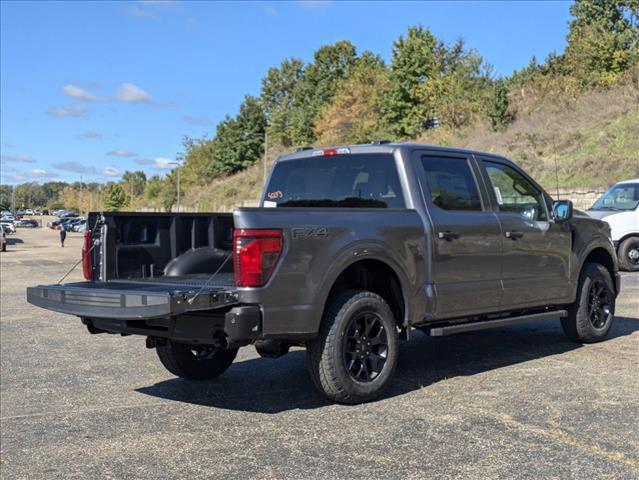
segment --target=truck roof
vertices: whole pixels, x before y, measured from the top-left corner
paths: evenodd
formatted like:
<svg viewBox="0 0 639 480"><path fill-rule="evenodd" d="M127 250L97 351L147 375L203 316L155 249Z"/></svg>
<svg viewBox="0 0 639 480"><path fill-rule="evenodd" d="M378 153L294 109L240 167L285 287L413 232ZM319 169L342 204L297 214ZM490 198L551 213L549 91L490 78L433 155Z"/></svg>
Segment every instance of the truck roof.
<svg viewBox="0 0 639 480"><path fill-rule="evenodd" d="M357 144L333 146L306 147L297 151L282 155L277 159L280 161L294 160L311 156L314 152L326 149L333 149L348 148L351 154L366 153L392 153L398 149L421 149L426 148L430 150L445 152L456 152L464 154L478 154L484 156L494 157L506 160L510 160L497 154L475 150L454 147L408 142L390 142L388 143L374 142L370 144Z"/></svg>

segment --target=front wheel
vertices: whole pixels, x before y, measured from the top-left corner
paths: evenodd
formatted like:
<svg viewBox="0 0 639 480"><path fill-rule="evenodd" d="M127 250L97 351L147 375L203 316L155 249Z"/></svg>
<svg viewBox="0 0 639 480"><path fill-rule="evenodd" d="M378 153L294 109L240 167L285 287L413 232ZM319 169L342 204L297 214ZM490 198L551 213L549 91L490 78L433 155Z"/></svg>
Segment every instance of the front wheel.
<svg viewBox="0 0 639 480"><path fill-rule="evenodd" d="M317 389L330 399L337 402L353 404L369 401L381 394L391 380L397 363L398 351L398 335L396 321L388 305L382 297L372 292L359 290L349 290L336 295L330 302L325 311L318 337L307 346L307 356L310 375Z"/></svg>
<svg viewBox="0 0 639 480"><path fill-rule="evenodd" d="M237 355L238 349L234 349L224 350L211 345L191 345L179 343L167 340L165 344L156 346L157 353L161 362L168 371L177 376L190 380L210 380L216 378L229 368Z"/></svg>
<svg viewBox="0 0 639 480"><path fill-rule="evenodd" d="M586 263L581 272L575 301L568 310L568 317L562 318L561 323L565 334L572 340L579 343L593 343L601 341L607 336L613 322L615 307L615 293L612 280L606 268L599 264L593 263Z"/></svg>
<svg viewBox="0 0 639 480"><path fill-rule="evenodd" d="M639 271L639 237L631 237L626 239L619 245L618 252L618 257L621 269L628 271Z"/></svg>

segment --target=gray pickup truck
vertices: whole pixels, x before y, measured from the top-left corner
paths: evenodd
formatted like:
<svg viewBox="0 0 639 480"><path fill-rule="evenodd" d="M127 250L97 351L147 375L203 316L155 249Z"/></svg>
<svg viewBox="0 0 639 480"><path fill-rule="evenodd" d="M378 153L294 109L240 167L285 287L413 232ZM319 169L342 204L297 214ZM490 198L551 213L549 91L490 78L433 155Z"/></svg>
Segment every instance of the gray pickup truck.
<svg viewBox="0 0 639 480"><path fill-rule="evenodd" d="M320 149L302 149L278 159L267 182L259 208L239 208L232 214L92 213L89 217L82 262L86 282L28 287L28 302L50 310L79 316L90 333L143 334L169 372L190 380L209 380L221 374L232 364L239 347L251 344L265 357L281 357L292 346L306 347L311 378L319 390L335 402L356 403L376 398L389 383L397 364L399 341L416 328L434 337L538 320L558 319L569 339L585 343L602 341L611 329L620 284L616 257L608 225L572 208L571 201L554 201L543 189L513 162L492 154L459 149L380 141L372 144Z"/></svg>

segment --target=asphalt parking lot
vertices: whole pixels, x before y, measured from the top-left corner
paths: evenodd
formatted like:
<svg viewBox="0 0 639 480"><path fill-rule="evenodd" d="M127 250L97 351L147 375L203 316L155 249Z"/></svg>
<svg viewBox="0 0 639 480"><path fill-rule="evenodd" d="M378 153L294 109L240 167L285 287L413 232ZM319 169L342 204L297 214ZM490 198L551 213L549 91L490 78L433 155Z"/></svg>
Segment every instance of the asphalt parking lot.
<svg viewBox="0 0 639 480"><path fill-rule="evenodd" d="M25 302L25 286L41 283L55 283L79 258L81 235L70 233L65 249L59 247L57 233L45 228L19 231L0 256L1 281L0 364L0 474L2 478L371 478L392 477L415 478L639 478L639 274L624 274L611 339L596 345L580 346L565 340L557 320L433 339L417 332L402 347L396 381L379 401L355 407L329 404L314 389L306 372L304 351L296 351L279 359L260 359L252 347L242 349L235 364L218 380L204 384L175 379L161 366L154 351L145 349L144 338L88 334L78 319L32 307ZM79 268L69 278L81 279Z"/></svg>

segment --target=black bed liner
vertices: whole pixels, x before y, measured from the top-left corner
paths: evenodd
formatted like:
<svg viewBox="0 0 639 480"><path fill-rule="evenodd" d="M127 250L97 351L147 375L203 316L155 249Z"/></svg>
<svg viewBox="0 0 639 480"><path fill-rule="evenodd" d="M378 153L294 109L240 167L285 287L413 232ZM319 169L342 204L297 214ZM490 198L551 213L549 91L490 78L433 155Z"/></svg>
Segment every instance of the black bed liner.
<svg viewBox="0 0 639 480"><path fill-rule="evenodd" d="M221 273L212 278L208 275L191 275L180 277L163 277L116 280L105 282L82 282L65 284L43 285L27 288L27 302L47 309L88 318L141 319L172 316L187 312L216 309L237 303L233 274Z"/></svg>

